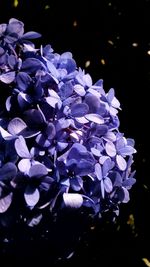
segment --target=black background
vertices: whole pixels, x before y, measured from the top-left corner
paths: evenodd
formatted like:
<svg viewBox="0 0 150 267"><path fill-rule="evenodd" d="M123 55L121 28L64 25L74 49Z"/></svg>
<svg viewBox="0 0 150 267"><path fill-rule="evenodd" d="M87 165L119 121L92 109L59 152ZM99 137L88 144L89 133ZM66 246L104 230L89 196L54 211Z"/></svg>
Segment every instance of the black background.
<svg viewBox="0 0 150 267"><path fill-rule="evenodd" d="M150 82L150 56L148 52L150 48L150 0L129 1L105 0L80 1L36 0L18 0L17 8L13 5L15 1L0 0L0 23L6 23L12 17L19 19L25 23L25 31L32 30L39 31L42 35L42 39L37 41L37 45L50 43L55 51L59 53L70 50L73 54L78 66L86 69L86 72L90 73L95 83L101 77L104 81L104 87L106 91L112 87L115 89L117 98L120 100L122 109L119 115L121 124L119 129L125 133L125 137L131 137L135 139L137 152L134 167L137 171L136 177L137 183L131 191L131 201L127 204L121 206L120 215L115 225L98 223L87 232L77 247L74 254L71 259L56 262L55 265L60 266L70 266L82 264L86 266L118 267L131 266L147 266L142 259L146 258L150 261L150 251L149 247L150 235L149 229L150 225L149 212L150 214L150 182L149 171L150 167L149 145L150 141L149 126L149 110L150 102L149 98ZM86 61L90 61L90 65L86 67ZM44 253L51 253L47 251Z"/></svg>

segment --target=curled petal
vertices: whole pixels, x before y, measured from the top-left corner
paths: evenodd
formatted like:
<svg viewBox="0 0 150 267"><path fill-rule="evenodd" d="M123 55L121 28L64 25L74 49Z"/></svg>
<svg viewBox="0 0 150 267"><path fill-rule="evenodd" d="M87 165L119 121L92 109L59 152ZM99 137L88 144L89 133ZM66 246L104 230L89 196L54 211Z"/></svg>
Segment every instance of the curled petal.
<svg viewBox="0 0 150 267"><path fill-rule="evenodd" d="M81 207L83 203L83 199L82 195L81 195L77 193L64 193L63 195L63 199L66 206L72 208L79 208Z"/></svg>

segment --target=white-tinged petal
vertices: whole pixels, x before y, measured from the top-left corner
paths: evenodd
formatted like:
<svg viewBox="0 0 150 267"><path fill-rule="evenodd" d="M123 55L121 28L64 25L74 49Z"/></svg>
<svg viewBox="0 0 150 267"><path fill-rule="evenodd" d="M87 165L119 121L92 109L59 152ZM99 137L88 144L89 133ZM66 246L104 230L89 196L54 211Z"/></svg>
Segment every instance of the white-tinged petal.
<svg viewBox="0 0 150 267"><path fill-rule="evenodd" d="M83 96L84 96L86 92L83 86L79 84L77 84L74 86L74 90L78 95Z"/></svg>
<svg viewBox="0 0 150 267"><path fill-rule="evenodd" d="M0 213L3 213L7 211L7 210L10 206L12 202L13 193L12 192L10 193L6 196L0 199Z"/></svg>
<svg viewBox="0 0 150 267"><path fill-rule="evenodd" d="M2 136L5 140L9 140L13 139L13 136L5 130L0 126L0 132Z"/></svg>
<svg viewBox="0 0 150 267"><path fill-rule="evenodd" d="M99 163L96 163L95 166L95 173L99 181L100 180L101 181L103 177L102 176L102 171L101 167Z"/></svg>
<svg viewBox="0 0 150 267"><path fill-rule="evenodd" d="M66 206L72 208L79 208L81 207L83 203L83 199L82 195L81 195L77 193L64 193L63 195L63 199Z"/></svg>
<svg viewBox="0 0 150 267"><path fill-rule="evenodd" d="M115 145L111 142L107 142L105 146L106 151L107 155L111 156L109 157L114 157L116 154L116 150Z"/></svg>
<svg viewBox="0 0 150 267"><path fill-rule="evenodd" d="M26 202L28 206L33 207L38 203L40 196L39 190L36 188L32 189L28 186L27 186L25 191L24 196Z"/></svg>
<svg viewBox="0 0 150 267"><path fill-rule="evenodd" d="M117 155L116 157L116 161L119 169L122 171L124 171L125 170L127 166L127 162L125 160L121 155Z"/></svg>
<svg viewBox="0 0 150 267"><path fill-rule="evenodd" d="M92 122L99 124L103 124L104 122L104 120L100 115L93 113L89 114L86 114L85 117L86 119Z"/></svg>

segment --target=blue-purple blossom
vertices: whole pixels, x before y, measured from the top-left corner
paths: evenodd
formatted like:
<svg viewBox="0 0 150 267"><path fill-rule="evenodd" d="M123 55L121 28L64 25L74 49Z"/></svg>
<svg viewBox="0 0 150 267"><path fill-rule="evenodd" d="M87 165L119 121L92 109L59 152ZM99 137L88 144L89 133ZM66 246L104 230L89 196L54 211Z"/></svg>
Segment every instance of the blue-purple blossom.
<svg viewBox="0 0 150 267"><path fill-rule="evenodd" d="M66 52L60 55L54 52L50 45L37 49L30 39L39 38L40 34L33 32L24 33L24 23L14 18L9 20L9 24L0 24L0 79L2 99L0 103L0 214L12 209L20 199L23 206L20 212L24 209L39 211L40 215L38 222L40 222L46 209L55 214L64 208L81 209L88 209L93 216L100 215L109 210L117 212L119 203L125 203L129 201L129 191L135 182L134 171L132 171L133 155L136 151L134 147L134 140L126 137L119 130L120 121L118 115L120 104L116 97L115 92L112 88L106 93L104 89L102 79L93 84L91 76L83 70L78 67L70 52ZM29 227L35 224L29 223Z"/></svg>

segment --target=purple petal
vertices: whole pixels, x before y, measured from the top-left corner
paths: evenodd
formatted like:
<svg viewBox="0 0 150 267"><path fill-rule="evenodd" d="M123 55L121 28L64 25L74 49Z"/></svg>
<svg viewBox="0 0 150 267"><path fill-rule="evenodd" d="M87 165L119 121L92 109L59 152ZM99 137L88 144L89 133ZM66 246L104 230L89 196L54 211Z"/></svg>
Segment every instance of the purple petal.
<svg viewBox="0 0 150 267"><path fill-rule="evenodd" d="M11 103L12 96L9 96L6 100L6 110L9 112L11 109L12 104Z"/></svg>
<svg viewBox="0 0 150 267"><path fill-rule="evenodd" d="M33 137L37 136L40 132L41 131L35 130L31 130L28 128L25 129L20 133L23 137L27 139Z"/></svg>
<svg viewBox="0 0 150 267"><path fill-rule="evenodd" d="M24 138L22 137L24 136L19 136L19 137L15 142L15 148L18 155L22 158L31 158L31 155L30 154Z"/></svg>
<svg viewBox="0 0 150 267"><path fill-rule="evenodd" d="M25 72L20 72L17 74L16 81L17 83L19 88L21 91L25 91L28 87L30 83L32 80L29 75Z"/></svg>
<svg viewBox="0 0 150 267"><path fill-rule="evenodd" d="M99 160L100 164L102 164L103 165L106 160L110 158L107 156L101 156Z"/></svg>
<svg viewBox="0 0 150 267"><path fill-rule="evenodd" d="M60 108L62 104L62 103L58 95L57 97L54 96L50 96L45 98L46 101L51 107L56 108L56 106L57 104Z"/></svg>
<svg viewBox="0 0 150 267"><path fill-rule="evenodd" d="M94 125L94 128L93 126L91 130L93 130L94 135L96 135L100 137L101 136L106 136L106 135L108 131L108 127L105 125L96 125L98 124Z"/></svg>
<svg viewBox="0 0 150 267"><path fill-rule="evenodd" d="M68 145L68 143L64 142L57 142L58 151L63 151Z"/></svg>
<svg viewBox="0 0 150 267"><path fill-rule="evenodd" d="M23 22L16 19L15 18L11 18L9 21L9 23L7 27L7 31L11 33L15 33L19 36L23 36L22 35L24 31L24 24Z"/></svg>
<svg viewBox="0 0 150 267"><path fill-rule="evenodd" d="M23 120L19 118L15 118L11 120L8 125L8 131L13 135L17 135L21 133L27 126Z"/></svg>
<svg viewBox="0 0 150 267"><path fill-rule="evenodd" d="M129 193L127 189L124 187L122 187L122 189L124 193L124 197L122 201L123 203L127 203L130 199Z"/></svg>
<svg viewBox="0 0 150 267"><path fill-rule="evenodd" d="M85 124L89 122L84 116L82 117L76 117L75 119L77 122L81 124Z"/></svg>
<svg viewBox="0 0 150 267"><path fill-rule="evenodd" d="M134 139L130 138L127 138L127 145L134 147L135 146L135 142Z"/></svg>
<svg viewBox="0 0 150 267"><path fill-rule="evenodd" d="M119 153L123 156L127 156L128 155L129 156L136 152L136 151L132 146L126 145L128 146L125 146L119 149Z"/></svg>
<svg viewBox="0 0 150 267"><path fill-rule="evenodd" d="M41 164L36 164L32 166L29 171L29 176L32 177L37 177L38 178L44 176L48 174L47 167L46 169L45 165Z"/></svg>
<svg viewBox="0 0 150 267"><path fill-rule="evenodd" d="M27 226L33 227L37 225L41 222L43 215L41 214L38 215L33 217L32 219L28 220L27 224L29 225Z"/></svg>
<svg viewBox="0 0 150 267"><path fill-rule="evenodd" d="M119 169L122 171L124 171L126 169L127 165L126 161L125 160L121 155L117 155L116 157L116 161Z"/></svg>
<svg viewBox="0 0 150 267"><path fill-rule="evenodd" d="M113 164L110 158L109 158L104 161L102 169L103 169L103 176L106 176L108 173L111 168L112 170Z"/></svg>
<svg viewBox="0 0 150 267"><path fill-rule="evenodd" d="M58 70L56 68L53 63L48 60L46 61L49 72L56 78L58 78L59 74Z"/></svg>
<svg viewBox="0 0 150 267"><path fill-rule="evenodd" d="M107 155L111 156L109 157L114 157L116 154L116 150L115 145L111 142L107 142L105 146L106 151Z"/></svg>
<svg viewBox="0 0 150 267"><path fill-rule="evenodd" d="M108 93L107 95L107 99L109 103L111 103L114 97L114 90L115 89L111 88Z"/></svg>
<svg viewBox="0 0 150 267"><path fill-rule="evenodd" d="M31 168L31 160L27 158L28 159L23 159L19 161L18 166L19 171L25 174L28 174L29 172L30 166Z"/></svg>
<svg viewBox="0 0 150 267"><path fill-rule="evenodd" d="M18 101L20 107L24 109L26 107L30 104L31 104L32 101L30 96L27 94L20 92L17 97Z"/></svg>
<svg viewBox="0 0 150 267"><path fill-rule="evenodd" d="M60 88L60 90L61 98L65 99L69 97L71 94L72 96L73 90L73 86L71 82L67 82L63 84Z"/></svg>
<svg viewBox="0 0 150 267"><path fill-rule="evenodd" d="M12 192L10 193L6 196L0 199L0 213L3 213L7 211L11 204L12 203L13 193Z"/></svg>
<svg viewBox="0 0 150 267"><path fill-rule="evenodd" d="M127 145L127 142L125 138L124 137L120 137L116 142L116 148L118 151L122 148Z"/></svg>
<svg viewBox="0 0 150 267"><path fill-rule="evenodd" d="M86 114L85 117L86 119L92 122L94 122L98 124L103 124L104 123L104 119L99 115L98 114L94 114L90 113L92 114Z"/></svg>
<svg viewBox="0 0 150 267"><path fill-rule="evenodd" d="M94 95L93 92L85 95L85 103L87 103L89 107L89 113L96 114L94 113L98 113L98 111L100 108L100 97L98 92L94 90L92 89L90 89L88 91L90 90L90 92L93 90L94 92Z"/></svg>
<svg viewBox="0 0 150 267"><path fill-rule="evenodd" d="M115 97L114 97L111 102L112 107L119 109L120 108L120 104L117 98Z"/></svg>
<svg viewBox="0 0 150 267"><path fill-rule="evenodd" d="M73 104L71 107L71 115L74 117L82 117L86 114L87 114L89 109L87 104L83 103L76 103L78 104Z"/></svg>
<svg viewBox="0 0 150 267"><path fill-rule="evenodd" d="M30 74L34 73L35 72L40 69L45 68L44 64L38 59L34 58L27 58L22 64L22 70Z"/></svg>
<svg viewBox="0 0 150 267"><path fill-rule="evenodd" d="M42 35L38 33L33 31L30 31L28 32L24 34L23 34L22 38L25 39L34 39L42 37L40 36Z"/></svg>
<svg viewBox="0 0 150 267"><path fill-rule="evenodd" d="M100 164L98 163L96 163L95 166L95 173L99 181L100 180L101 181L103 177L102 174L102 169Z"/></svg>
<svg viewBox="0 0 150 267"><path fill-rule="evenodd" d="M14 138L10 133L5 130L0 126L0 130L1 136L2 136L4 140L12 140Z"/></svg>
<svg viewBox="0 0 150 267"><path fill-rule="evenodd" d="M111 177L113 182L114 186L120 187L122 184L122 177L119 172L113 172L113 177Z"/></svg>
<svg viewBox="0 0 150 267"><path fill-rule="evenodd" d="M4 36L6 37L4 39L6 43L11 44L12 44L18 40L18 35L16 33L12 32L13 33L10 33Z"/></svg>
<svg viewBox="0 0 150 267"><path fill-rule="evenodd" d="M87 161L83 159L82 161L81 159L77 166L75 170L74 170L77 175L81 176L85 176L93 172L94 167L92 162Z"/></svg>
<svg viewBox="0 0 150 267"><path fill-rule="evenodd" d="M46 131L45 129L45 133L48 137L48 139L53 139L55 137L56 131L54 125L51 123L50 122L47 126Z"/></svg>
<svg viewBox="0 0 150 267"><path fill-rule="evenodd" d="M6 31L7 25L8 24L2 23L4 24L0 24L0 34L2 34Z"/></svg>
<svg viewBox="0 0 150 267"><path fill-rule="evenodd" d="M40 194L38 189L37 188L33 188L29 186L27 186L25 191L24 196L26 202L28 206L33 207L37 204L40 198Z"/></svg>
<svg viewBox="0 0 150 267"><path fill-rule="evenodd" d="M15 71L10 71L12 72L8 72L0 75L0 81L4 83L9 84L14 81L15 77Z"/></svg>
<svg viewBox="0 0 150 267"><path fill-rule="evenodd" d="M24 118L28 126L32 129L39 129L40 131L40 127L42 127L44 125L45 121L43 117L42 111L41 113L39 110L35 109L31 109L29 110L24 112Z"/></svg>
<svg viewBox="0 0 150 267"><path fill-rule="evenodd" d="M17 61L16 57L14 55L10 55L8 58L8 62L9 66L13 71L16 66L17 62Z"/></svg>
<svg viewBox="0 0 150 267"><path fill-rule="evenodd" d="M56 130L59 131L63 129L64 129L68 128L71 124L71 120L69 119L68 119L63 118L59 119L57 124L56 125Z"/></svg>
<svg viewBox="0 0 150 267"><path fill-rule="evenodd" d="M105 196L105 193L104 182L102 179L100 183L101 189L102 198L106 197Z"/></svg>
<svg viewBox="0 0 150 267"><path fill-rule="evenodd" d="M0 180L10 180L15 177L17 173L17 169L15 165L16 164L11 163L13 162L9 162L5 164L1 167L3 168L0 168Z"/></svg>
<svg viewBox="0 0 150 267"><path fill-rule="evenodd" d="M96 91L97 89L100 93L101 94L105 95L105 93L103 89L103 81L104 80L100 79L91 87L94 88Z"/></svg>
<svg viewBox="0 0 150 267"><path fill-rule="evenodd" d="M108 131L104 137L104 139L108 141L115 142L116 140L116 135L112 132L109 131L109 133Z"/></svg>
<svg viewBox="0 0 150 267"><path fill-rule="evenodd" d="M86 92L84 88L84 87L79 84L76 84L74 87L74 91L80 96L84 96Z"/></svg>
<svg viewBox="0 0 150 267"><path fill-rule="evenodd" d="M36 49L34 44L32 43L29 42L31 41L25 41L24 44L24 50L23 48L24 52L33 52L35 53L40 50L38 49Z"/></svg>
<svg viewBox="0 0 150 267"><path fill-rule="evenodd" d="M132 185L136 183L136 179L134 178L127 178L123 183L122 185L125 187L132 187Z"/></svg>
<svg viewBox="0 0 150 267"><path fill-rule="evenodd" d="M112 191L113 187L112 182L109 177L106 177L104 180L104 187L106 192L109 193Z"/></svg>
<svg viewBox="0 0 150 267"><path fill-rule="evenodd" d="M83 199L82 195L81 195L77 193L64 193L63 195L63 199L66 206L72 208L79 208L81 207L83 203Z"/></svg>
<svg viewBox="0 0 150 267"><path fill-rule="evenodd" d="M66 178L67 179L63 179L61 182L61 185L63 185L69 188L70 186L70 179Z"/></svg>
<svg viewBox="0 0 150 267"><path fill-rule="evenodd" d="M80 177L75 177L77 178L73 178L70 180L72 189L75 191L80 191L83 187L83 179Z"/></svg>
<svg viewBox="0 0 150 267"><path fill-rule="evenodd" d="M76 158L76 156L79 157L77 156L83 153L86 153L87 151L86 147L83 145L79 143L74 143L76 144L73 144L69 152L68 159Z"/></svg>
<svg viewBox="0 0 150 267"><path fill-rule="evenodd" d="M92 85L92 79L90 75L89 74L86 74L83 76L83 80L86 86L91 87Z"/></svg>
<svg viewBox="0 0 150 267"><path fill-rule="evenodd" d="M92 154L97 157L100 157L101 155L101 151L93 147L91 149Z"/></svg>
<svg viewBox="0 0 150 267"><path fill-rule="evenodd" d="M46 148L50 147L51 143L51 142L45 134L38 134L37 138L36 136L36 141L38 145L44 148Z"/></svg>
<svg viewBox="0 0 150 267"><path fill-rule="evenodd" d="M71 59L72 57L72 53L70 52L63 52L65 53L61 54L61 59Z"/></svg>
<svg viewBox="0 0 150 267"><path fill-rule="evenodd" d="M68 58L64 59L66 58L61 58L61 61L59 65L59 68L66 69L68 73L74 72L76 69L76 64L75 60L71 58Z"/></svg>

